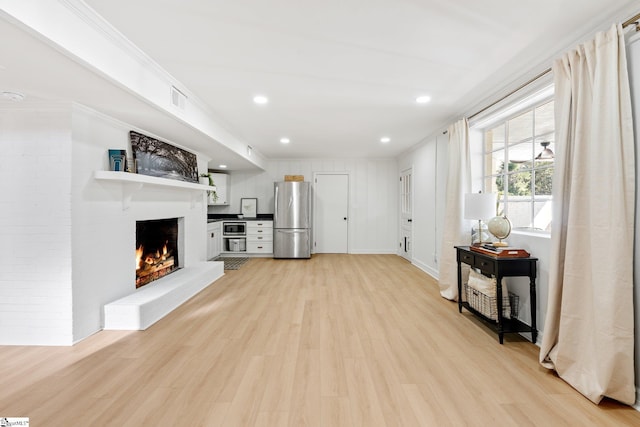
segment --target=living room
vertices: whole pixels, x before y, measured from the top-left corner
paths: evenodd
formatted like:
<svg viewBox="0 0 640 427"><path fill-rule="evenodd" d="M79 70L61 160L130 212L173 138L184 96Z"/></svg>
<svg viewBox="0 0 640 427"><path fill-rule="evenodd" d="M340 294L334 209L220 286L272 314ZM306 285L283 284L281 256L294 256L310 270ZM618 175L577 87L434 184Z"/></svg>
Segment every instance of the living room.
<svg viewBox="0 0 640 427"><path fill-rule="evenodd" d="M189 95L186 110L175 109L166 98L166 82L158 89L159 75L136 63L129 68L137 71L123 76L116 62L102 62L108 38L91 28L95 22L85 20L77 39L96 38L96 45L74 46L59 25L53 26L29 8L3 2L2 33L5 40L20 40L13 46L4 46L6 57L20 57L18 68L35 70L12 80L10 89L18 91L32 79L46 80L43 86L55 86L64 75L75 74L87 95L105 102L86 103L81 97L73 101L44 98L30 104L45 92L27 93L24 103L2 100L1 139L8 159L3 172L5 200L3 235L8 239L4 252L0 344L8 346L72 346L91 338L104 327L104 305L133 291L129 289L134 261L130 255L136 220L157 217L184 217L185 265L195 265L205 260L206 216L212 213L239 213L240 197L257 197L259 213L272 214L272 183L289 174L303 175L310 181L317 172L347 173L349 177L349 255L402 255L399 175L408 170L412 172L413 213L410 264L424 274L425 283L438 278L442 253L448 161L449 125L461 116L471 116L549 67L551 58L584 40L553 46L558 51L538 53L535 64L521 61L511 67L514 78L503 82L490 81L494 88L472 91L468 103L459 103L445 115L434 113L436 124L401 151L391 155L384 144L374 156L356 155L343 139L344 150L332 146L329 154L311 150L306 155L264 156L259 146L234 134ZM208 207L199 193L149 186L133 191L127 185L96 179L96 172L109 170L108 149L130 149L129 132L134 130L197 153L198 170L219 170L222 157L227 156L231 198L229 207ZM510 245L525 249L538 258L537 297L538 330L544 334L549 288L549 270L552 263L550 235L518 229L509 236ZM592 36L615 21L622 22L637 12L634 2L618 2L616 10L607 10L608 16L591 16L579 34L567 34L567 38ZM473 191L483 190L481 131L471 125ZM64 22L83 21L68 6L81 6L86 2L57 2L44 8ZM510 284L521 299L521 320L531 322L527 280L514 279ZM502 101L496 108L526 98L522 90ZM55 65L46 79L38 77L47 63ZM551 81L548 75L535 81L540 89ZM254 116L265 115L266 108L252 106ZM108 54L131 60L131 56L110 50ZM637 44L628 48L630 57L635 59ZM636 73L630 73L632 88L637 88ZM118 111L118 101L129 106L126 111ZM2 64L1 74L14 66ZM636 314L640 305L635 294Z"/></svg>

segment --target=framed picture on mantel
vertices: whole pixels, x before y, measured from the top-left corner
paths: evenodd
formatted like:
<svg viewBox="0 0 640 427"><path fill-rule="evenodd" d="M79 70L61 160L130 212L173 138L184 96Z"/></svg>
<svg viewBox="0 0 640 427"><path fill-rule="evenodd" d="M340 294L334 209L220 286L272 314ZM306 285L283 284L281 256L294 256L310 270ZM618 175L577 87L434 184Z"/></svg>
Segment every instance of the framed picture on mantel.
<svg viewBox="0 0 640 427"><path fill-rule="evenodd" d="M257 218L257 198L241 198L241 214L246 218Z"/></svg>

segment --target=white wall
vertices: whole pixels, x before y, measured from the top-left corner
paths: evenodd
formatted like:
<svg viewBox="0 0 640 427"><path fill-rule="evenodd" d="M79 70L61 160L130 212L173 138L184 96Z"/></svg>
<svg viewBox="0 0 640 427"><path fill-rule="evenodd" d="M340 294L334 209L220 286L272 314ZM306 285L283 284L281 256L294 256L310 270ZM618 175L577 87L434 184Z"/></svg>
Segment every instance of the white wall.
<svg viewBox="0 0 640 427"><path fill-rule="evenodd" d="M445 180L447 172L447 135L441 132L435 136L428 138L413 150L399 158L399 170L412 169L413 180L412 253L412 263L434 277L438 277L438 262L442 237L442 226L444 218Z"/></svg>
<svg viewBox="0 0 640 427"><path fill-rule="evenodd" d="M258 197L258 213L273 213L273 182L284 180L284 175L304 175L306 181L312 181L314 172L348 172L350 185L349 194L350 211L349 232L349 253L396 253L398 241L397 232L398 210L398 167L395 159L307 159L303 160L274 160L269 162L266 171L231 172L230 177L230 205L226 207L209 207L209 213L236 213L240 212L239 203L241 197Z"/></svg>
<svg viewBox="0 0 640 427"><path fill-rule="evenodd" d="M533 256L538 258L538 263L536 286L536 312L537 328L539 332L537 342L541 342L544 331L545 318L547 310L549 265L551 261L550 256L550 236L533 233L514 232L508 237L508 241L511 246L522 248L526 250ZM531 325L530 294L529 279L520 277L516 278L511 277L506 279L510 291L519 296L519 311L518 318L525 323ZM529 334L524 334L529 338Z"/></svg>
<svg viewBox="0 0 640 427"><path fill-rule="evenodd" d="M412 169L413 194L412 231L412 263L433 275L437 275L437 270L435 262L436 252L436 240L435 236L436 226L435 210L436 170L436 139L431 139L418 148L409 156L402 158L399 162L400 170Z"/></svg>
<svg viewBox="0 0 640 427"><path fill-rule="evenodd" d="M71 209L72 149L69 111L61 106L51 106L27 111L17 109L0 111L0 146L2 150L2 166L0 170L0 242L0 342L19 345L36 343L46 345L68 344L72 342L72 299L71 278L72 274Z"/></svg>

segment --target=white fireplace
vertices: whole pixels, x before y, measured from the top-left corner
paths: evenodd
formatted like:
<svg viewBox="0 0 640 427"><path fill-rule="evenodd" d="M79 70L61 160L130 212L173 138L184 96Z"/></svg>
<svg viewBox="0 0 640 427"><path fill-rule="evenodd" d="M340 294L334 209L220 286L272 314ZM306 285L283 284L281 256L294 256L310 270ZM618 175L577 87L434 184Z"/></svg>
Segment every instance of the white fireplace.
<svg viewBox="0 0 640 427"><path fill-rule="evenodd" d="M104 329L144 330L163 317L175 308L216 280L224 274L224 264L220 262L205 262L206 240L202 246L202 224L206 230L206 186L140 175L115 172L98 172L95 179L107 185L122 185L120 210L134 212L135 233L131 242L134 250L128 252L132 257L131 283L122 296L104 305ZM143 244L151 245L154 253L149 257L167 261L173 255L172 263L177 263L181 268L142 287L137 283L140 259L137 254ZM175 241L165 249L162 240L170 240L169 236L162 237L159 241L144 243L138 240L139 224L148 224L158 222L175 223ZM173 217L169 212L179 212L181 216ZM193 259L193 254L199 254L200 259ZM166 221L156 218L167 216ZM157 200L167 198L162 203ZM154 234L160 232L155 228ZM203 204L205 211L202 215Z"/></svg>
<svg viewBox="0 0 640 427"><path fill-rule="evenodd" d="M183 231L182 269L152 283L156 291L163 289L172 297L164 301L160 315L186 299L197 287L187 286L187 292L168 290L165 283L180 280L190 282L205 267L212 267L206 260L206 192L197 190L197 184L179 183L174 186L162 186L141 176L120 172L122 176L133 175L134 181L95 179L98 173L109 170L107 149L127 149L128 132L136 128L75 104L54 104L35 109L4 111L0 118L3 129L0 138L10 162L6 163L1 173L7 186L4 192L5 209L0 213L2 233L6 240L0 263L3 273L0 291L0 320L6 327L0 329L0 345L71 345L105 327L104 306L144 291L146 287L135 290L136 221L157 218L181 218ZM45 261L34 264L32 253L34 247L47 256ZM208 159L198 156L198 166L205 169ZM208 285L214 280L200 277ZM170 287L180 289L179 283Z"/></svg>

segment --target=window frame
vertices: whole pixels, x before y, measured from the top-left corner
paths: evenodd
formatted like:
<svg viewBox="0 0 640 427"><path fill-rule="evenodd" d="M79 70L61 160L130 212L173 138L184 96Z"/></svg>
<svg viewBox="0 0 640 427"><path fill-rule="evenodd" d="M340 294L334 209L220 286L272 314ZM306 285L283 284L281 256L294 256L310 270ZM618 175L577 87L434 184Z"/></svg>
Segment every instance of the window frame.
<svg viewBox="0 0 640 427"><path fill-rule="evenodd" d="M553 85L550 85L531 97L529 101L525 100L518 103L514 102L504 107L497 109L480 122L472 124L470 128L482 135L481 139L482 147L480 151L481 159L481 186L483 191L492 191L498 177L502 177L503 183L503 194L498 196L498 202L502 209L498 214L504 214L509 217L509 204L513 210L514 203L527 203L530 226L514 226L513 232L522 232L545 236L550 236L552 223L549 223L549 229L535 228L536 204L552 201L552 194L536 194L536 174L554 168L553 162L536 166L535 156L542 150L540 142L547 139L552 141L551 149L555 148L555 123L552 129L536 135L536 109L554 101ZM522 172L531 174L530 178L529 189L530 194L527 200L522 201L510 200L508 186L511 178ZM530 135L510 143L509 122L526 114L532 114ZM509 151L518 146L522 147L526 144L531 144L531 156L523 161L523 167L510 171L508 164L514 163ZM500 127L503 129L503 146L498 148L492 147L492 151L488 151L487 132ZM502 156L503 167L499 175L493 164L488 165L493 153L503 151Z"/></svg>

